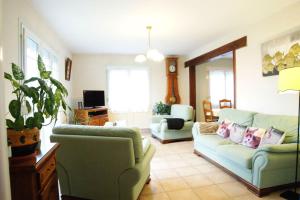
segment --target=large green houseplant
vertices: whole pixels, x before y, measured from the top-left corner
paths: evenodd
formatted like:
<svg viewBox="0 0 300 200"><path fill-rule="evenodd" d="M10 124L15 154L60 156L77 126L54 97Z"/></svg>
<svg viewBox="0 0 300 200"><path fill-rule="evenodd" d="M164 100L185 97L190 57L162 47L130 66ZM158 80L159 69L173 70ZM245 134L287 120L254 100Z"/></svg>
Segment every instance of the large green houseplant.
<svg viewBox="0 0 300 200"><path fill-rule="evenodd" d="M171 105L165 104L161 101L157 103L153 106L153 114L162 115L170 115L171 109Z"/></svg>
<svg viewBox="0 0 300 200"><path fill-rule="evenodd" d="M52 77L51 71L47 71L44 63L40 55L38 57L37 64L39 72L39 77L32 77L26 80L23 70L16 64L12 63L12 74L8 73L4 73L4 77L9 80L13 88L14 99L10 101L9 106L10 119L6 119L8 138L9 143L11 144L13 156L24 155L24 154L33 153L39 141L39 130L43 127L57 121L57 117L61 106L64 112L69 108L66 103L65 99L68 95L67 89L57 80Z"/></svg>

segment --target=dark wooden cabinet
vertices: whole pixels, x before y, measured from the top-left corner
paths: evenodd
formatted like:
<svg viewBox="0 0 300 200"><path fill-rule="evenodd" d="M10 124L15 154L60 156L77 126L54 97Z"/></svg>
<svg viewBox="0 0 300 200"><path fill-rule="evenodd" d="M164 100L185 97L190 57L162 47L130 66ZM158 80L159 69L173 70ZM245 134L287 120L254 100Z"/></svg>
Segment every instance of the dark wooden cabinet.
<svg viewBox="0 0 300 200"><path fill-rule="evenodd" d="M59 200L58 184L58 180L56 172L56 160L55 155L58 148L59 144L52 143L44 144L42 142L40 152L38 153L25 156L18 157L14 157L10 158L10 172L11 186L12 200Z"/></svg>

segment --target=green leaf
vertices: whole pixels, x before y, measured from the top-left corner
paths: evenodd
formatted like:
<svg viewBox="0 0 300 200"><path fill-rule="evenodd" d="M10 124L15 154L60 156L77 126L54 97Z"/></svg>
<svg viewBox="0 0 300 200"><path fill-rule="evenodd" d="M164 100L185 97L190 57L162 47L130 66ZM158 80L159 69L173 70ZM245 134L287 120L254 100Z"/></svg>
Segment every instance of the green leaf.
<svg viewBox="0 0 300 200"><path fill-rule="evenodd" d="M17 118L20 116L21 110L21 103L17 100L12 100L9 104L9 110L12 116L12 117Z"/></svg>
<svg viewBox="0 0 300 200"><path fill-rule="evenodd" d="M41 73L45 71L46 71L45 65L40 55L38 55L38 61L37 61L39 72Z"/></svg>
<svg viewBox="0 0 300 200"><path fill-rule="evenodd" d="M5 78L11 81L12 81L12 76L9 74L5 72L4 75Z"/></svg>
<svg viewBox="0 0 300 200"><path fill-rule="evenodd" d="M61 90L61 91L66 97L68 94L68 93L67 89L62 85L63 84L51 77L50 78L50 79L51 83L57 87L57 88Z"/></svg>
<svg viewBox="0 0 300 200"><path fill-rule="evenodd" d="M26 85L21 85L20 88L24 93L26 96L30 97L31 95L30 96L31 92L30 94L30 88Z"/></svg>
<svg viewBox="0 0 300 200"><path fill-rule="evenodd" d="M60 105L60 102L62 98L61 91L62 90L56 89L54 96L55 100L55 103L58 105Z"/></svg>
<svg viewBox="0 0 300 200"><path fill-rule="evenodd" d="M16 80L12 80L12 84L15 88L19 88L20 86L20 85Z"/></svg>
<svg viewBox="0 0 300 200"><path fill-rule="evenodd" d="M55 101L53 101L49 98L48 97L45 101L45 107L46 111L50 114L48 115L53 115L54 111L53 112L54 104L53 106L54 102Z"/></svg>
<svg viewBox="0 0 300 200"><path fill-rule="evenodd" d="M13 62L12 65L12 69L13 75L16 80L24 80L24 76L25 77L23 72L21 68L15 64Z"/></svg>
<svg viewBox="0 0 300 200"><path fill-rule="evenodd" d="M26 123L26 127L29 128L34 128L35 126L35 121L33 117L29 117L28 119L27 117Z"/></svg>
<svg viewBox="0 0 300 200"><path fill-rule="evenodd" d="M15 121L14 126L15 130L19 131L24 129L24 120L23 116L19 116Z"/></svg>
<svg viewBox="0 0 300 200"><path fill-rule="evenodd" d="M26 107L29 114L31 111L31 103L30 105L29 101L26 100Z"/></svg>
<svg viewBox="0 0 300 200"><path fill-rule="evenodd" d="M39 101L39 96L38 89L37 89L34 87L30 87L30 92L31 96L29 96L33 99L32 103L35 104Z"/></svg>
<svg viewBox="0 0 300 200"><path fill-rule="evenodd" d="M63 98L62 101L61 101L63 109L66 110L66 106L67 106L65 101L64 100Z"/></svg>
<svg viewBox="0 0 300 200"><path fill-rule="evenodd" d="M14 122L11 120L10 119L6 119L6 124L8 128L10 128L14 129Z"/></svg>
<svg viewBox="0 0 300 200"><path fill-rule="evenodd" d="M44 123L44 119L43 114L39 112L35 112L34 114L34 118L38 120L39 122Z"/></svg>
<svg viewBox="0 0 300 200"><path fill-rule="evenodd" d="M34 126L38 128L39 129L43 128L42 127L42 123L44 123L44 118L42 113L40 112L35 112L34 115L33 119L34 117Z"/></svg>
<svg viewBox="0 0 300 200"><path fill-rule="evenodd" d="M38 81L42 90L47 91L49 90L49 87L48 87L46 82L43 80L42 79L38 80Z"/></svg>
<svg viewBox="0 0 300 200"><path fill-rule="evenodd" d="M24 81L24 85L25 84L39 80L41 79L37 77L33 77L29 79Z"/></svg>
<svg viewBox="0 0 300 200"><path fill-rule="evenodd" d="M49 79L51 74L51 71L44 71L40 73L41 78L44 79Z"/></svg>

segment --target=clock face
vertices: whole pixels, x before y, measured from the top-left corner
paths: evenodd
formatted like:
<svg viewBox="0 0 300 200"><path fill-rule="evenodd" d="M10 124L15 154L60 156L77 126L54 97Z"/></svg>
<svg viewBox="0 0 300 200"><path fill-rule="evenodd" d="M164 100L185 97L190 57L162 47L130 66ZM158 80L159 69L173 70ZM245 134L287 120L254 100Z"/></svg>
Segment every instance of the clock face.
<svg viewBox="0 0 300 200"><path fill-rule="evenodd" d="M176 69L175 65L171 64L169 67L169 71L173 73L174 71L175 73Z"/></svg>

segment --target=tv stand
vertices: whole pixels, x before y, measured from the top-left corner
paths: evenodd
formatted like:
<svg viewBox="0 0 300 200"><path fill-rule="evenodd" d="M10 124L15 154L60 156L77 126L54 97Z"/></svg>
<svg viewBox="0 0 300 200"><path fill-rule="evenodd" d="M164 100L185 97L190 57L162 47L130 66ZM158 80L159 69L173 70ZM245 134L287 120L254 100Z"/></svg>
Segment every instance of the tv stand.
<svg viewBox="0 0 300 200"><path fill-rule="evenodd" d="M108 109L104 107L99 107L97 108L88 108L78 109L74 109L74 112L75 122L82 125L89 125L98 126L102 126L107 122L109 121L108 114Z"/></svg>

